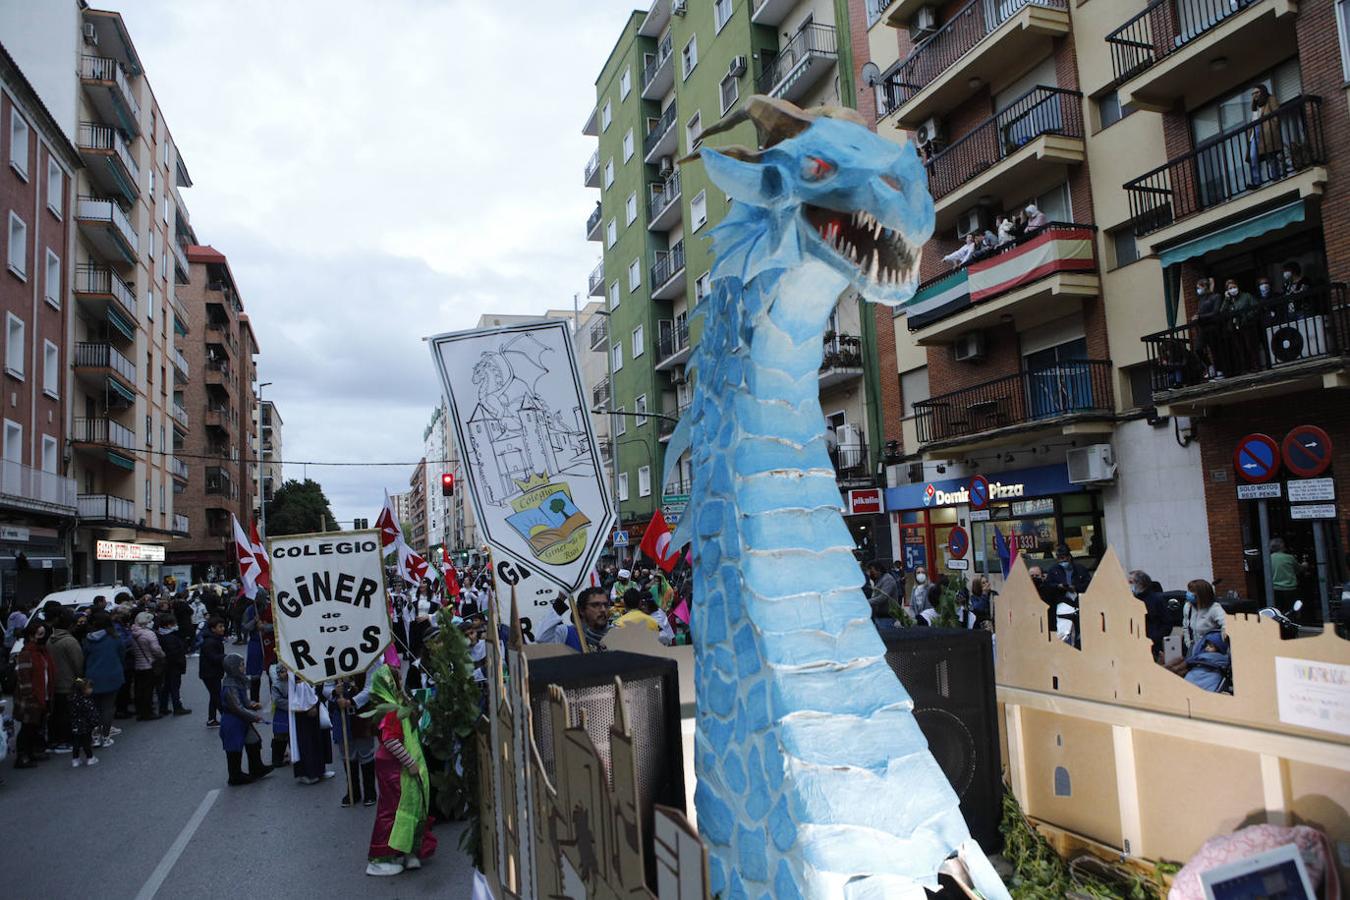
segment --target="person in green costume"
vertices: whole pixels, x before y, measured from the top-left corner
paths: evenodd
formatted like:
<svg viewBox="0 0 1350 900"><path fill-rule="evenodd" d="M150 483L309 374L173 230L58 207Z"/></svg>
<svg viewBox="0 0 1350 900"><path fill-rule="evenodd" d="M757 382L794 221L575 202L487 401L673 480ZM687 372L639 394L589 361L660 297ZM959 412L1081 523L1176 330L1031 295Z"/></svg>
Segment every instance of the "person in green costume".
<svg viewBox="0 0 1350 900"><path fill-rule="evenodd" d="M420 742L420 711L399 686L397 670L381 665L371 676L370 697L376 708L366 715L379 718L378 741L375 758L378 799L366 874L374 876L394 876L408 869L420 868L423 860L434 853L436 839L427 830L430 790L429 778Z"/></svg>

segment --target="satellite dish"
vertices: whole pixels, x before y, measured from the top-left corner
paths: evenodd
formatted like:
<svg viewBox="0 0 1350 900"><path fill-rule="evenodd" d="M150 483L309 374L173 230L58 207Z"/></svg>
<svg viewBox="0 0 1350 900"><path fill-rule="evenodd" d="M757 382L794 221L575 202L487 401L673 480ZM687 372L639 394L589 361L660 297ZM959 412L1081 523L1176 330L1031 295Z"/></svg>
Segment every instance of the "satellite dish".
<svg viewBox="0 0 1350 900"><path fill-rule="evenodd" d="M874 62L869 61L862 66L860 74L863 81L867 86L872 87L876 85L881 79L881 71L878 65Z"/></svg>

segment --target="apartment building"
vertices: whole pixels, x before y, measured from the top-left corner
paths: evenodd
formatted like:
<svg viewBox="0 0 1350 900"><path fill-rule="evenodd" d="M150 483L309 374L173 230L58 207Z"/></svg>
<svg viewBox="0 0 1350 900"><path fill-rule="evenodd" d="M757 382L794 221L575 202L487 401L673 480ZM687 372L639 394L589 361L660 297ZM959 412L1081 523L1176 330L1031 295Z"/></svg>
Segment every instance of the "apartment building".
<svg viewBox="0 0 1350 900"><path fill-rule="evenodd" d="M454 471L448 468L447 440L448 411L447 404L443 397L424 430L423 438L425 467L424 471L426 504L426 538L428 550L433 547L446 546L448 539L447 532L450 519L452 497L444 496L442 484L442 475Z"/></svg>
<svg viewBox="0 0 1350 900"><path fill-rule="evenodd" d="M186 332L176 349L173 364L182 379L175 387L172 410L175 455L172 470L177 514L186 518L188 536L175 540L168 550L169 563L194 566L193 577L206 577L210 565L222 570L234 562L231 515L247 528L253 517L258 489L258 469L253 450L258 439L258 407L254 393L255 357L259 350L227 257L211 246L194 246L185 249L191 271L188 283L179 287L177 297Z"/></svg>
<svg viewBox="0 0 1350 900"><path fill-rule="evenodd" d="M66 583L69 576L68 555L76 523L77 487L67 473L65 454L67 421L66 338L71 312L70 270L65 262L74 243L73 192L80 155L6 49L0 45L0 216L5 228L5 268L0 274L0 315L4 329L0 354L0 407L0 600L32 602Z"/></svg>
<svg viewBox="0 0 1350 900"><path fill-rule="evenodd" d="M259 518L264 518L263 509L272 500L274 492L283 484L283 422L275 403L269 400L259 400L256 406L256 441L253 456L258 466L257 491L254 502L255 509Z"/></svg>
<svg viewBox="0 0 1350 900"><path fill-rule="evenodd" d="M408 517L407 522L411 527L411 533L405 533L404 538L409 547L425 557L428 549L427 507L428 503L428 495L426 477L427 461L424 457L418 463L409 481Z"/></svg>
<svg viewBox="0 0 1350 900"><path fill-rule="evenodd" d="M1106 546L1172 588L1194 577L1218 577L1221 589L1260 597L1260 577L1243 564L1261 544L1255 504L1237 501L1233 452L1243 434L1261 430L1280 440L1297 424L1315 424L1344 441L1347 337L1342 282L1350 268L1336 227L1343 181L1334 177L1347 129L1343 48L1345 3L1294 6L1270 0L1162 0L1098 4L1048 0L974 0L946 3L870 0L855 5L868 21L866 81L879 133L918 144L937 208L937 230L923 257L923 283L893 320L908 465L897 467L886 497L897 555L944 568L951 528L974 525L974 568L995 571L994 528L1035 557L1064 541L1090 568ZM1198 278L1234 279L1255 297L1258 278L1269 277L1278 294L1281 272L1293 261L1314 287L1296 303L1271 298L1210 328L1194 324ZM943 261L970 233L981 234L1031 204L1048 222L965 262ZM1312 556L1316 530L1284 501L1272 502L1271 531ZM964 490L973 474L986 475L994 489L988 524L974 517ZM1259 83L1277 100L1254 120L1250 92ZM1322 538L1343 549L1340 532Z"/></svg>
<svg viewBox="0 0 1350 900"><path fill-rule="evenodd" d="M591 426L596 438L606 482L613 491L614 483L613 446L610 431L610 415L594 411L609 408L608 386L609 372L607 311L602 301L591 300L575 312L573 338L574 348L586 393L584 400L588 404Z"/></svg>
<svg viewBox="0 0 1350 900"><path fill-rule="evenodd" d="M614 412L610 426L617 453L615 484L622 527L638 536L656 508L677 519L687 498L690 473L687 458L680 461L671 484L661 485L665 445L693 395L685 367L698 333L689 316L710 286L711 246L707 233L728 211L727 197L712 186L699 163L675 164L698 146L702 132L756 92L786 99L802 106L855 104L855 66L847 3L780 0L718 0L702 3L656 0L647 11L632 14L596 81L597 103L582 132L598 138L598 149L584 169L584 183L602 193L586 225L587 237L602 244L603 260L589 277L588 292L606 305L610 377L596 399L606 398ZM840 490L875 489L885 441L875 313L850 292L841 296L822 348L821 405L836 445ZM860 554L873 555L874 535L885 531L885 519L867 513L847 518ZM725 141L753 143L753 130L743 124Z"/></svg>

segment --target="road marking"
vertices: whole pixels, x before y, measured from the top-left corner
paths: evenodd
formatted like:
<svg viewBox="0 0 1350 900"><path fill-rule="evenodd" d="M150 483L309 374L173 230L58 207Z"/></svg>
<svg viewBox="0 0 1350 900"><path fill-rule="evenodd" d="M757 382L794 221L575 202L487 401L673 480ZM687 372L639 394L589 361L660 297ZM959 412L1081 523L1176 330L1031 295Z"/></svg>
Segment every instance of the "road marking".
<svg viewBox="0 0 1350 900"><path fill-rule="evenodd" d="M203 800L136 896L134 900L152 900L204 819L220 793L220 789L213 789L207 793Z"/></svg>

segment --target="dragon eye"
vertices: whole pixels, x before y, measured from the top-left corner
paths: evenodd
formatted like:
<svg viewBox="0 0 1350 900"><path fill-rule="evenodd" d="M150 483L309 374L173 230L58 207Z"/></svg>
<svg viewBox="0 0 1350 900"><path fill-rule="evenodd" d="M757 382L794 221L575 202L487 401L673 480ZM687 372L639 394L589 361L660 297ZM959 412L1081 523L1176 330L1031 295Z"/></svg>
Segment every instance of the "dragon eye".
<svg viewBox="0 0 1350 900"><path fill-rule="evenodd" d="M834 173L836 167L828 161L818 157L808 156L803 163L803 177L808 181L820 181Z"/></svg>

